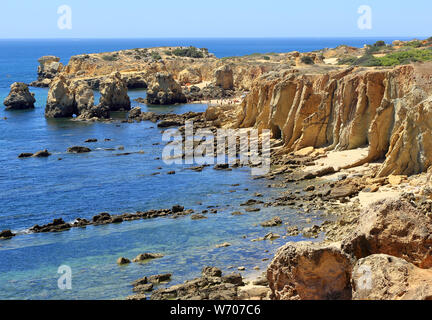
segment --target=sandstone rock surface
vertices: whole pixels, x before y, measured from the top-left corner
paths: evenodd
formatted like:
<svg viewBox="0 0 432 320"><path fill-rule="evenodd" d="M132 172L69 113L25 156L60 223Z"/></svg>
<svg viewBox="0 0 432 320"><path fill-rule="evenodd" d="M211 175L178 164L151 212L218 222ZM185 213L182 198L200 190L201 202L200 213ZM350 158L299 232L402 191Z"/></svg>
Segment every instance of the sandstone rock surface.
<svg viewBox="0 0 432 320"><path fill-rule="evenodd" d="M373 254L386 254L404 259L409 262L421 268L432 268L432 225L430 219L421 212L412 206L409 202L400 200L387 200L373 204L361 215L355 232L345 240L342 245L344 251L359 259L366 257Z"/></svg>
<svg viewBox="0 0 432 320"><path fill-rule="evenodd" d="M421 269L402 259L387 255L379 254L381 255L372 255L358 261L353 270L352 286L353 290L353 300L432 300L432 270Z"/></svg>
<svg viewBox="0 0 432 320"><path fill-rule="evenodd" d="M6 110L13 110L32 109L34 108L34 104L36 101L33 94L29 90L28 86L25 84L20 82L16 82L11 85L11 89L9 94L4 101L4 105L6 106Z"/></svg>
<svg viewBox="0 0 432 320"><path fill-rule="evenodd" d="M186 102L186 98L179 83L176 82L171 74L167 73L160 72L154 76L154 80L150 83L149 88L147 92L147 102L150 104L162 105L166 105Z"/></svg>
<svg viewBox="0 0 432 320"><path fill-rule="evenodd" d="M225 90L233 90L234 88L234 83L233 72L230 66L226 65L219 68L215 71L215 85Z"/></svg>
<svg viewBox="0 0 432 320"><path fill-rule="evenodd" d="M347 300L351 299L351 288L350 281L351 277L352 261L348 255L342 252L340 248L336 245L324 246L318 244L306 243L302 242L300 243L289 243L280 248L267 270L267 276L272 293L272 298L278 300Z"/></svg>
<svg viewBox="0 0 432 320"><path fill-rule="evenodd" d="M100 106L107 107L111 111L127 111L131 109L131 104L130 99L128 95L128 91L126 82L118 71L110 75L105 81L101 83L100 88L100 92L101 96L100 101Z"/></svg>

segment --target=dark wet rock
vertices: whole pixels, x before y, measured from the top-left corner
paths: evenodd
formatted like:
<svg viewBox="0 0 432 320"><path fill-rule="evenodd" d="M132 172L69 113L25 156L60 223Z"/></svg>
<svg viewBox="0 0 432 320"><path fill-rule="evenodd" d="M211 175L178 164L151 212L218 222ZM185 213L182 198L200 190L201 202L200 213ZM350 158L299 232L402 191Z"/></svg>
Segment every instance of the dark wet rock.
<svg viewBox="0 0 432 320"><path fill-rule="evenodd" d="M97 224L106 223L110 221L111 221L111 215L108 213L100 213L100 214L93 217L92 220L93 222Z"/></svg>
<svg viewBox="0 0 432 320"><path fill-rule="evenodd" d="M0 239L9 239L15 236L15 234L10 230L5 230L1 232L0 233Z"/></svg>
<svg viewBox="0 0 432 320"><path fill-rule="evenodd" d="M68 154L69 153L86 153L91 152L91 149L86 147L80 146L74 146L67 149Z"/></svg>
<svg viewBox="0 0 432 320"><path fill-rule="evenodd" d="M179 205L176 205L172 207L172 212L175 213L183 212L184 211L184 207Z"/></svg>
<svg viewBox="0 0 432 320"><path fill-rule="evenodd" d="M4 105L6 106L6 110L14 110L33 109L35 101L34 94L30 93L28 86L25 84L20 82L16 82L11 85L9 94L4 101Z"/></svg>
<svg viewBox="0 0 432 320"><path fill-rule="evenodd" d="M136 107L132 109L129 113L129 119L140 119L140 118L142 114L141 108L140 107Z"/></svg>
<svg viewBox="0 0 432 320"><path fill-rule="evenodd" d="M121 223L125 220L121 217L119 216L115 217L113 217L111 221L112 224L116 224Z"/></svg>
<svg viewBox="0 0 432 320"><path fill-rule="evenodd" d="M38 158L44 157L48 157L52 154L47 151L49 150L44 149L46 150L39 151L33 154L32 157L40 157Z"/></svg>
<svg viewBox="0 0 432 320"><path fill-rule="evenodd" d="M236 274L226 276L222 276L222 273L218 268L207 267L202 270L202 277L184 283L167 289L160 289L154 292L151 297L152 300L234 300L238 298L238 287L244 285L240 274L236 275Z"/></svg>
<svg viewBox="0 0 432 320"><path fill-rule="evenodd" d="M146 283L148 284L144 284L136 286L133 289L134 292L140 293L151 292L153 290L154 286L152 283Z"/></svg>
<svg viewBox="0 0 432 320"><path fill-rule="evenodd" d="M293 227L288 227L287 230L287 236L289 236L294 237L299 235L300 234L299 230L297 226L291 226Z"/></svg>
<svg viewBox="0 0 432 320"><path fill-rule="evenodd" d="M282 225L283 222L281 218L279 217L275 217L271 219L262 223L261 224L262 227L273 227Z"/></svg>
<svg viewBox="0 0 432 320"><path fill-rule="evenodd" d="M28 158L33 156L33 153L22 153L17 157L20 158Z"/></svg>
<svg viewBox="0 0 432 320"><path fill-rule="evenodd" d="M149 282L154 284L157 285L161 283L163 283L170 282L171 280L172 274L167 273L167 274L154 275L147 278Z"/></svg>
<svg viewBox="0 0 432 320"><path fill-rule="evenodd" d="M246 208L245 211L250 213L254 212L258 212L262 210L259 208Z"/></svg>
<svg viewBox="0 0 432 320"><path fill-rule="evenodd" d="M208 218L204 215L200 214L194 214L196 215L192 215L191 218L193 220L201 220L206 219Z"/></svg>
<svg viewBox="0 0 432 320"><path fill-rule="evenodd" d="M59 218L60 219L54 219L53 222L42 226L36 225L31 228L30 229L31 232L38 233L59 232L63 231L68 230L72 227L69 223L65 223L63 219Z"/></svg>
<svg viewBox="0 0 432 320"><path fill-rule="evenodd" d="M134 260L133 258L133 262L137 263L146 261L161 258L165 256L161 254L146 253L138 255Z"/></svg>
<svg viewBox="0 0 432 320"><path fill-rule="evenodd" d="M221 277L222 275L222 271L219 269L215 267L204 267L202 270L202 275L205 277Z"/></svg>
<svg viewBox="0 0 432 320"><path fill-rule="evenodd" d="M91 224L91 222L85 219L78 218L73 224L72 226L75 227L85 227Z"/></svg>
<svg viewBox="0 0 432 320"><path fill-rule="evenodd" d="M84 142L87 143L94 143L98 142L98 139L96 139L90 138L92 139L88 139Z"/></svg>
<svg viewBox="0 0 432 320"><path fill-rule="evenodd" d="M128 259L124 257L120 257L117 261L117 264L120 265L126 265L131 263L132 262Z"/></svg>
<svg viewBox="0 0 432 320"><path fill-rule="evenodd" d="M183 121L175 120L163 120L159 122L158 125L159 128L163 128L176 127L181 126L185 123Z"/></svg>
<svg viewBox="0 0 432 320"><path fill-rule="evenodd" d="M259 204L264 204L264 202L259 200L251 199L250 199L244 203L241 204L241 206L249 206Z"/></svg>
<svg viewBox="0 0 432 320"><path fill-rule="evenodd" d="M214 166L214 170L228 170L229 168L229 164L218 164Z"/></svg>
<svg viewBox="0 0 432 320"><path fill-rule="evenodd" d="M240 216L245 214L242 212L236 211L238 212L233 212L232 215L235 216Z"/></svg>
<svg viewBox="0 0 432 320"><path fill-rule="evenodd" d="M176 173L176 171L170 171L166 173L169 175L175 175Z"/></svg>

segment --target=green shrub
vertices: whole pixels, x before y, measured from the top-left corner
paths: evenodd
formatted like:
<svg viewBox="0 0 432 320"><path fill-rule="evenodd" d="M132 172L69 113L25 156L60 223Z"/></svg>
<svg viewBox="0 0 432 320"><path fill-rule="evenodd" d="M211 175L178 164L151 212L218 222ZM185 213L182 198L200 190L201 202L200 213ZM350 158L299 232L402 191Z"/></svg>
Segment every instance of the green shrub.
<svg viewBox="0 0 432 320"><path fill-rule="evenodd" d="M379 40L381 41L377 41L374 45L374 47L381 47L386 46L386 45L385 41Z"/></svg>
<svg viewBox="0 0 432 320"><path fill-rule="evenodd" d="M161 60L162 58L158 52L154 51L152 52L151 53L151 57L155 60Z"/></svg>
<svg viewBox="0 0 432 320"><path fill-rule="evenodd" d="M193 46L186 48L176 48L173 52L174 55L176 56L183 57L200 58L204 58L204 55L202 51L195 47L191 47Z"/></svg>
<svg viewBox="0 0 432 320"><path fill-rule="evenodd" d="M106 61L115 61L119 58L115 55L105 55L101 57L103 58L102 59Z"/></svg>
<svg viewBox="0 0 432 320"><path fill-rule="evenodd" d="M269 61L267 60L271 60L272 59L268 56L263 56L263 59Z"/></svg>
<svg viewBox="0 0 432 320"><path fill-rule="evenodd" d="M305 64L312 65L314 64L314 61L312 57L308 56L302 56L301 58L301 62Z"/></svg>
<svg viewBox="0 0 432 320"><path fill-rule="evenodd" d="M392 53L386 56L378 58L381 62L383 66L392 66L404 64L408 64L412 62L417 62L432 61L432 49L410 49L410 50Z"/></svg>

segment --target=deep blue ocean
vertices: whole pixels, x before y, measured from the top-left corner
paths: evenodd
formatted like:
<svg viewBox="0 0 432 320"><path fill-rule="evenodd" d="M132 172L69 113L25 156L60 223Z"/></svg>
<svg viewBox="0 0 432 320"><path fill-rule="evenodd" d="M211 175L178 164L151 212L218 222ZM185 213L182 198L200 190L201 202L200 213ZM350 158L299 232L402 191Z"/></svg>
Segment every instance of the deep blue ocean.
<svg viewBox="0 0 432 320"><path fill-rule="evenodd" d="M282 239L272 242L251 242L252 238L263 237L269 230L259 227L259 223L277 215L287 223L308 226L307 219L317 222L321 219L317 214L286 208L264 208L258 213L248 213L243 216L231 216L232 212L241 210L240 204L258 192L264 194L264 200L275 199L284 189L268 188L269 180L254 180L247 168L222 173L209 168L200 173L187 170L187 166L166 166L160 159L162 151L161 131L152 123L85 123L68 120L46 120L43 115L48 89L31 88L37 100L35 111L7 111L0 107L0 230L9 229L22 234L10 240L0 241L0 299L121 299L132 294L131 282L143 276L169 272L174 274L172 285L199 276L201 268L208 265L220 267L227 273L245 265L247 275L253 275L255 265L264 270L268 262L262 260L273 256L277 248L287 241L299 241L301 237ZM106 40L0 40L0 102L9 94L9 86L16 81L28 83L36 79L37 59L44 55L57 55L65 65L72 55L145 47L187 45L207 48L218 57L274 52L309 51L346 44L359 47L380 40L391 42L393 39L334 39L162 39ZM51 222L53 218L62 217L66 222L79 218L89 218L101 212L114 214L172 207L175 203L200 212L210 206L217 206L218 213L200 221L193 221L188 217L174 220L166 218L73 230L56 234L24 234L33 225ZM163 253L165 257L144 265L116 266L116 259L121 256L132 258L143 252ZM72 290L62 292L57 285L57 268L62 265L69 265L73 271ZM150 107L141 105L144 111L167 112L205 111L206 105L193 105ZM66 148L75 145L83 145L88 138L97 138L99 142L88 145L94 152L81 155L66 154ZM17 159L21 152L34 152L47 148L53 155L46 159ZM128 91L131 99L145 96L145 90ZM215 245L229 241L233 246L216 250ZM118 156L119 151L107 151L121 147L131 155ZM284 226L270 230L283 235ZM117 113L115 117L125 120L126 114ZM172 170L176 171L176 175L167 175Z"/></svg>

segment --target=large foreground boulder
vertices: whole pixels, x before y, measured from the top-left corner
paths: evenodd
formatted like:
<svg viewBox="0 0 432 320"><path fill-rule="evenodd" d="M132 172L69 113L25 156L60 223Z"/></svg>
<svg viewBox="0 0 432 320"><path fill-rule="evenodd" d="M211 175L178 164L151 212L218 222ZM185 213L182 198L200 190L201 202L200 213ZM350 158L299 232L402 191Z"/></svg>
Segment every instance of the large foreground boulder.
<svg viewBox="0 0 432 320"><path fill-rule="evenodd" d="M267 271L267 276L272 293L272 298L279 300L347 300L351 299L351 287L350 282L352 265L352 261L350 257L341 251L337 245L323 246L316 244L302 242L300 243L289 243L281 248L279 250L269 267Z"/></svg>
<svg viewBox="0 0 432 320"><path fill-rule="evenodd" d="M131 104L130 99L128 95L128 89L126 81L124 80L119 72L113 73L106 79L100 84L100 92L101 96L100 101L100 106L106 107L111 111L129 111L131 108Z"/></svg>
<svg viewBox="0 0 432 320"><path fill-rule="evenodd" d="M34 108L34 104L36 101L33 94L29 90L28 86L25 84L20 82L16 82L11 85L11 89L9 94L4 101L4 105L6 106L6 110L13 110L32 109Z"/></svg>
<svg viewBox="0 0 432 320"><path fill-rule="evenodd" d="M162 105L167 105L179 103L183 103L187 102L186 96L185 96L179 83L176 82L171 74L162 72L156 74L147 91L147 101L149 104Z"/></svg>
<svg viewBox="0 0 432 320"><path fill-rule="evenodd" d="M352 276L353 300L432 300L432 270L427 270L421 269L402 259L386 255L372 255L364 259L358 261L353 270Z"/></svg>
<svg viewBox="0 0 432 320"><path fill-rule="evenodd" d="M363 258L373 254L386 254L404 259L409 262L421 268L432 268L432 225L431 220L418 210L412 206L409 202L401 200L387 200L373 204L361 215L358 226L353 234L343 241L342 247L345 252L352 255L357 259Z"/></svg>

